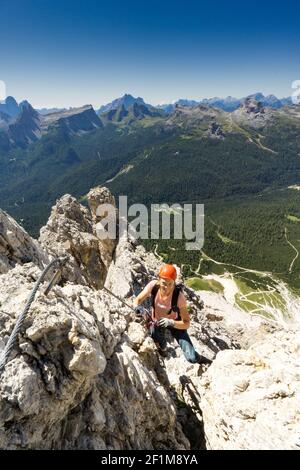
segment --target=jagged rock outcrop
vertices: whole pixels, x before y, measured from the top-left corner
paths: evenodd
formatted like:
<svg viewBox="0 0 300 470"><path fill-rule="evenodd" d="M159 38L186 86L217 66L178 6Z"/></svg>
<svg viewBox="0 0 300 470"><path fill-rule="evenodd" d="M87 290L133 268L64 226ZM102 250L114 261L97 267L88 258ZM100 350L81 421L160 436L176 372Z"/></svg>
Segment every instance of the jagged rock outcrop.
<svg viewBox="0 0 300 470"><path fill-rule="evenodd" d="M176 406L165 383L161 383L159 377L163 370L160 358L153 348L150 370L137 350L137 344L131 332L140 330L141 326L133 321L132 312L104 291L95 290L93 272L89 270L91 256L88 247L98 253L98 241L94 244L89 211L78 203L75 199L67 195L58 200L47 225L41 232L41 243L51 258L69 252L69 261L59 285L54 286L47 297L43 292L47 282L41 287L27 317L15 349L1 374L0 391L0 447L12 449L25 448L95 448L99 449L154 448L187 449L190 445L177 419ZM21 264L1 275L0 308L0 349L4 347L20 312L41 270L32 262ZM132 269L134 254L128 251L124 272ZM95 256L93 263L96 267L102 261ZM126 253L125 240L124 247L118 249ZM112 265L110 276L114 278ZM130 282L135 283L133 274Z"/></svg>
<svg viewBox="0 0 300 470"><path fill-rule="evenodd" d="M36 241L30 237L26 231L8 214L4 211L0 209L0 274L6 272L17 264L31 262L42 268L44 263L50 262L46 253Z"/></svg>
<svg viewBox="0 0 300 470"><path fill-rule="evenodd" d="M1 375L0 390L0 448L91 448L104 449L173 447L185 449L189 447L189 443L177 421L175 404L155 374L148 371L131 345L126 333L132 319L129 311L103 291L98 291L74 275L71 279L63 279L45 296L43 292L47 282L42 285L28 315L16 349ZM77 250L82 247L81 238L82 233L89 233L89 216L84 207L80 207L75 199L67 195L57 202L46 228L42 232L43 243L51 256L62 254L65 240L76 246ZM23 305L40 273L40 269L32 263L16 267L1 276L0 298L1 344L3 348ZM71 265L79 270L77 259L78 251L73 255L70 250L69 270ZM88 268L82 263L80 267L84 271Z"/></svg>
<svg viewBox="0 0 300 470"><path fill-rule="evenodd" d="M98 207L105 204L109 204L115 208L115 214L117 218L117 211L114 197L106 187L96 187L91 189L87 195L87 198L92 217L94 234L98 236L97 231L98 224L101 225L103 218L107 216L107 211L101 216L97 211ZM112 261L114 251L116 247L116 238L106 238L99 241L99 249L102 261L107 269Z"/></svg>
<svg viewBox="0 0 300 470"><path fill-rule="evenodd" d="M64 268L62 278L74 283L90 286L99 290L103 285L106 274L106 269L102 260L99 248L99 241L93 231L93 227L91 215L88 209L82 205L73 197L67 194L60 198L52 209L51 214L47 223L40 231L39 241L42 247L53 256L62 256L67 253L71 255L67 264Z"/></svg>
<svg viewBox="0 0 300 470"><path fill-rule="evenodd" d="M40 243L50 258L68 254L68 261L60 280L46 296L44 292L47 281L42 284L27 317L15 349L1 374L0 391L0 448L37 448L152 449L187 449L192 445L204 448L202 415L187 398L185 404L182 381L188 379L196 387L203 370L201 365L187 363L177 345L173 344L168 358L163 361L143 327L135 321L134 314L106 291L95 289L97 276L116 294L126 298L127 303L157 272L160 263L153 254L149 253L136 241L124 238L119 240L106 276L99 250L99 241L94 234L93 202L109 200L112 196L104 189L95 188L89 196L91 210L81 205L71 195L65 195L56 202L46 226L41 229ZM41 270L35 263L18 264L1 276L0 299L0 348L4 347L20 312ZM193 313L195 317L192 334L199 351L213 357L221 347L235 347L221 326L211 329L208 323L201 319L198 298L189 288L187 294L193 301ZM219 344L214 338L220 337Z"/></svg>
<svg viewBox="0 0 300 470"><path fill-rule="evenodd" d="M9 263L10 252L15 252L15 238L6 238L7 248L2 258L8 267L0 276L0 351L4 347L19 315L43 267L43 260L46 255L49 260L67 253L68 259L58 283L45 295L47 280L43 282L30 309L8 362L0 374L0 449L153 449L264 448L272 445L262 430L272 436L272 418L281 428L274 433L274 445L292 448L297 445L297 414L296 403L299 398L297 367L299 346L291 333L274 331L261 324L249 332L241 317L235 323L231 317L229 327L225 316L211 305L208 311L202 309L201 300L192 289L185 287L192 321L189 331L194 345L200 354L215 360L210 367L188 363L174 340L170 336L167 357L161 358L154 343L129 307L125 306L104 289L103 285L132 305L133 297L157 273L160 263L153 253L148 253L135 239L120 237L115 247L103 244L95 235L95 208L100 201L113 200L107 188L93 188L89 194L89 210L69 195L62 196L53 208L48 223L41 230L39 242L25 237L26 243L32 242L38 253L37 258L25 263L20 256L14 264ZM265 336L273 338L266 343L257 341ZM16 231L21 230L15 221L11 221ZM250 349L240 351L241 344ZM246 411L241 418L240 410Z"/></svg>
<svg viewBox="0 0 300 470"><path fill-rule="evenodd" d="M99 449L144 448L170 445L176 448L188 448L188 442L176 420L176 409L167 391L159 382L154 374L150 374L140 360L138 355L130 346L125 334L130 319L128 313L104 292L100 297L98 292L85 286L67 283L63 286L55 286L46 298L40 290L28 317L18 344L18 353L6 366L1 376L0 389L0 414L1 418L0 439L0 448L94 448ZM38 273L38 269L31 264L30 268L21 266L2 276L0 296L1 302L1 336L5 331L4 342L12 328L17 309L28 294ZM5 300L12 291L15 297Z"/></svg>
<svg viewBox="0 0 300 470"><path fill-rule="evenodd" d="M257 100L252 97L247 97L241 104L241 106L233 112L232 111L231 118L232 120L242 125L246 125L258 129L263 128L267 124L268 124L274 115L274 110L270 108L264 107L263 103Z"/></svg>

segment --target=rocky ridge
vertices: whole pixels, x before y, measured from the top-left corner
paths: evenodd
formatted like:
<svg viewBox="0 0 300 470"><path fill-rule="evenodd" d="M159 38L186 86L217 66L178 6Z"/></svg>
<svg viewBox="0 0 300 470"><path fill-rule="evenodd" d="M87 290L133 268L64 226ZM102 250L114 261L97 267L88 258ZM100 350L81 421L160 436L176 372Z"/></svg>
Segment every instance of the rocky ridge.
<svg viewBox="0 0 300 470"><path fill-rule="evenodd" d="M5 212L1 211L0 240L0 349L4 348L15 322L43 268L55 257L67 254L68 260L62 271L60 279L46 296L44 292L49 280L42 284L30 309L16 346L0 377L0 447L11 449L141 449L270 448L276 447L292 448L297 447L299 386L297 359L300 350L296 333L292 329L280 330L262 322L244 326L241 317L230 321L211 305L202 310L198 293L186 287L185 291L189 304L192 322L189 332L198 352L214 360L210 367L187 363L176 343L170 344L166 359L159 355L152 340L130 310L107 292L103 285L131 305L133 298L148 281L156 276L160 261L134 240L122 238L111 244L97 239L96 223L101 221L95 212L98 204L106 202L114 203L114 199L107 189L98 187L91 190L88 196L89 207L82 206L72 195L65 195L56 201L46 226L41 229L39 240L34 240ZM270 431L276 416L280 429L275 437Z"/></svg>

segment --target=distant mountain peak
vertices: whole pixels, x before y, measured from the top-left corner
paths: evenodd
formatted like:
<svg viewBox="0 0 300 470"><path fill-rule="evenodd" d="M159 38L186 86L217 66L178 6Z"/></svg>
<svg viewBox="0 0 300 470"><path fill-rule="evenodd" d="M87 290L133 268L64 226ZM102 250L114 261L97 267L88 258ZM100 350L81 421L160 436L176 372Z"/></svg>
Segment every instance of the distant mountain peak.
<svg viewBox="0 0 300 470"><path fill-rule="evenodd" d="M129 99L133 101L140 101L144 102L143 98L139 97L133 97L133 95L126 93L121 98L125 99Z"/></svg>
<svg viewBox="0 0 300 470"><path fill-rule="evenodd" d="M8 115L12 118L15 118L20 112L20 108L17 102L14 97L8 95L4 101L5 102L0 103L0 112L3 112Z"/></svg>
<svg viewBox="0 0 300 470"><path fill-rule="evenodd" d="M85 105L79 108L72 108L58 112L49 113L44 115L38 113L26 99L18 105L18 116L12 117L0 109L0 127L4 132L6 137L5 144L5 151L12 147L18 147L25 148L33 142L39 139L45 134L56 129L61 129L67 134L81 134L85 132L89 132L103 126L101 119L97 115L91 105ZM2 140L4 139L2 134Z"/></svg>
<svg viewBox="0 0 300 470"><path fill-rule="evenodd" d="M124 94L124 95L119 98L118 98L107 104L100 107L99 112L101 114L110 111L114 109L118 109L122 104L126 110L128 110L130 106L136 103L148 106L144 101L143 98L139 97L135 98L130 94Z"/></svg>
<svg viewBox="0 0 300 470"><path fill-rule="evenodd" d="M262 92L258 92L246 96L242 98L236 98L230 95L225 98L220 97L204 98L198 101L184 99L180 99L173 103L165 103L158 106L159 109L163 109L166 113L170 114L175 109L176 105L183 105L187 107L194 107L200 104L203 104L214 108L221 109L227 112L232 112L242 106L242 104L246 98L254 99L263 104L263 106L272 108L277 109L287 104L292 104L291 98L282 98L280 99L275 96L276 95L270 94L266 97Z"/></svg>
<svg viewBox="0 0 300 470"><path fill-rule="evenodd" d="M28 107L32 108L31 104L26 100L22 100L24 101L20 102L19 106L22 108L30 108Z"/></svg>
<svg viewBox="0 0 300 470"><path fill-rule="evenodd" d="M124 102L120 102L119 106L116 108L112 108L105 112L100 114L101 118L102 118L106 121L112 121L110 122L129 124L147 117L161 117L166 115L162 110L146 104L144 101L140 102L135 101L126 108Z"/></svg>
<svg viewBox="0 0 300 470"><path fill-rule="evenodd" d="M20 116L22 113L26 113L36 117L38 117L38 113L26 99L19 104L20 112L21 110Z"/></svg>
<svg viewBox="0 0 300 470"><path fill-rule="evenodd" d="M51 113L44 115L40 115L41 127L42 134L47 133L51 128L56 127L62 127L68 132L73 134L77 133L93 131L96 128L102 127L102 122L95 112L94 108L90 105L85 105L78 108L73 108L65 109L61 111Z"/></svg>
<svg viewBox="0 0 300 470"><path fill-rule="evenodd" d="M10 96L7 96L5 100L5 103L8 104L13 104L17 106L18 106L18 104L14 97Z"/></svg>

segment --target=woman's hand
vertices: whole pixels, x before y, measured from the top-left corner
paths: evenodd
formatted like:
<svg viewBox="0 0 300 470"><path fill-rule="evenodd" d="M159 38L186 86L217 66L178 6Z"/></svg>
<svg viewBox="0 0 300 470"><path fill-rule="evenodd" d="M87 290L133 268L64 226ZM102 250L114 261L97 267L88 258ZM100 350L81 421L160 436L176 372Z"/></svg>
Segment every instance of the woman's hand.
<svg viewBox="0 0 300 470"><path fill-rule="evenodd" d="M159 327L165 328L170 327L174 327L175 325L175 320L166 318L161 318L157 323Z"/></svg>

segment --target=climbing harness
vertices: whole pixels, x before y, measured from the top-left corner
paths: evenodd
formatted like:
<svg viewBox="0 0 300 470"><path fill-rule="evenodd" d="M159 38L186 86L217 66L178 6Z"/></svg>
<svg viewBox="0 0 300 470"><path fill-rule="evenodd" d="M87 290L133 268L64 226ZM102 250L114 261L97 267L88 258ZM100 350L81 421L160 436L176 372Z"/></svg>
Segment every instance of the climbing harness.
<svg viewBox="0 0 300 470"><path fill-rule="evenodd" d="M37 291L40 285L43 281L45 277L48 272L53 266L58 265L58 270L53 276L44 292L44 295L47 295L55 283L58 279L61 273L62 268L68 259L69 257L65 256L60 258L56 258L49 263L44 269L36 282L23 310L18 319L15 325L7 343L4 349L1 354L0 359L0 372L4 368L13 349L18 335L21 329L30 307L35 297Z"/></svg>

